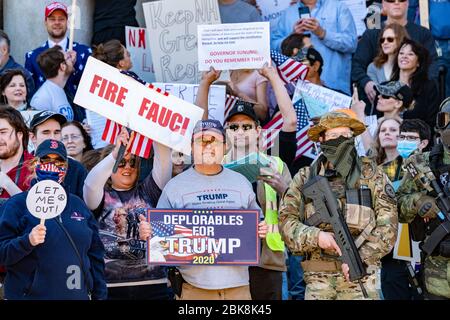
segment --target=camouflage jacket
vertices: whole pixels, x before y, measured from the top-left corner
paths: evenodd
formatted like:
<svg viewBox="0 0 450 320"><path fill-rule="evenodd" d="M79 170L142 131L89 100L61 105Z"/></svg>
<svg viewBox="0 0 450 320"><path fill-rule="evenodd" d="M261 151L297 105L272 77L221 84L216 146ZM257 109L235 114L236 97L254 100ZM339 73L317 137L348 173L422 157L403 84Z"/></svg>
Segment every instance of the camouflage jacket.
<svg viewBox="0 0 450 320"><path fill-rule="evenodd" d="M380 259L392 250L396 240L398 221L397 205L393 188L385 173L371 160L367 158L361 158L361 177L355 187L366 186L370 190L373 208L366 207L361 205L346 205L345 188L332 188L336 196L359 251L362 260L368 265L380 265ZM318 235L320 231L332 231L331 225L326 223L320 223L317 227L305 225L305 221L315 212L311 202L302 195L301 189L308 180L310 175L311 167L304 167L296 174L285 195L280 206L280 230L286 244L292 252L305 255L307 260L330 260L321 254L334 254L318 247Z"/></svg>
<svg viewBox="0 0 450 320"><path fill-rule="evenodd" d="M411 223L417 215L419 199L429 192L420 184L415 181L409 172L405 172L400 185L397 191L397 196L399 209L399 221L402 223ZM405 165L412 161L414 161L419 172L426 172L430 170L430 153L427 152L422 154L413 154L405 161Z"/></svg>

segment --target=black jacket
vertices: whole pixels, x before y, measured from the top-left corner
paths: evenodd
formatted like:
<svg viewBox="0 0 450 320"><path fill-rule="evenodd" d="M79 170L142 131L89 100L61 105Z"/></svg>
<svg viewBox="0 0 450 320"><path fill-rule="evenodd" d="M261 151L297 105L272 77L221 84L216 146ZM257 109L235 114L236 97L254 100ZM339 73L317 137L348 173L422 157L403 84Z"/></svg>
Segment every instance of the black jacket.
<svg viewBox="0 0 450 320"><path fill-rule="evenodd" d="M351 81L357 83L360 89L360 94L364 92L364 88L367 82L371 81L367 74L367 67L374 59L378 53L380 29L367 29L364 33L358 43L357 49L352 60ZM410 37L415 41L427 48L430 54L431 65L429 71L429 79L438 79L438 69L437 60L438 58L435 46L434 40L429 30L421 26L408 22L405 27Z"/></svg>

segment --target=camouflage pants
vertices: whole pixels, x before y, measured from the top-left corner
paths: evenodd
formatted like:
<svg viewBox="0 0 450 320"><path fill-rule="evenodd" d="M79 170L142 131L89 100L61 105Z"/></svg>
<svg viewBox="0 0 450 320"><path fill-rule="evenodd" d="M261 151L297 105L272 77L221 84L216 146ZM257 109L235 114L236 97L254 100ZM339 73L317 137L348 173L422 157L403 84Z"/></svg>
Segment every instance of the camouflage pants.
<svg viewBox="0 0 450 320"><path fill-rule="evenodd" d="M431 256L425 260L424 271L426 290L430 293L437 296L449 298L450 300L450 258L447 258L439 256Z"/></svg>
<svg viewBox="0 0 450 320"><path fill-rule="evenodd" d="M342 273L336 272L304 272L304 278L306 285L305 300L361 300L365 299L360 286L358 282L349 282L345 280ZM375 300L379 300L380 298L377 288L377 272L362 279L362 282L369 296L369 299Z"/></svg>

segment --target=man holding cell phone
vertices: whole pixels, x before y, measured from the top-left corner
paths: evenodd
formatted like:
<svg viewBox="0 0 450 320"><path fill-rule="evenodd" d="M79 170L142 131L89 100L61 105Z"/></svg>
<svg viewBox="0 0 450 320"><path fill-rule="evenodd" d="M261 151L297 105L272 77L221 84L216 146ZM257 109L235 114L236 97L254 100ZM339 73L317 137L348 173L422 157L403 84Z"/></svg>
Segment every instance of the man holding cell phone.
<svg viewBox="0 0 450 320"><path fill-rule="evenodd" d="M303 34L309 34L311 38L311 42L314 47L322 56L324 60L324 65L322 77L324 84L328 87L345 93L350 95L350 82L351 60L352 53L356 50L357 42L357 36L355 24L351 13L345 4L341 1L329 0L300 0L282 12L277 27L271 35L271 49L280 51L281 43L286 37L292 33Z"/></svg>

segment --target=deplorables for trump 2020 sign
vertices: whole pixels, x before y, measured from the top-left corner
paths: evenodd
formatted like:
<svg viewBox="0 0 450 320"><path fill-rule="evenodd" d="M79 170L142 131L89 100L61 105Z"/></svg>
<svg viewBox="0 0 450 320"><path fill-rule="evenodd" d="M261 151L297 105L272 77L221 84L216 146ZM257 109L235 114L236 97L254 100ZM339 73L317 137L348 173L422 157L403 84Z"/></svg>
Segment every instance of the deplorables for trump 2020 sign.
<svg viewBox="0 0 450 320"><path fill-rule="evenodd" d="M92 57L89 57L78 88L74 101L77 104L131 129L153 140L186 154L190 154L192 132L195 125L202 117L204 110L152 86L148 87L128 76L123 74L117 69L106 64Z"/></svg>
<svg viewBox="0 0 450 320"><path fill-rule="evenodd" d="M169 209L148 209L148 220L152 229L152 236L148 239L147 254L149 264L172 265L259 265L259 239L258 235L259 211L255 210L186 209L179 210Z"/></svg>

